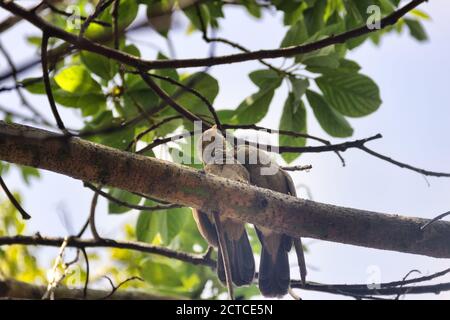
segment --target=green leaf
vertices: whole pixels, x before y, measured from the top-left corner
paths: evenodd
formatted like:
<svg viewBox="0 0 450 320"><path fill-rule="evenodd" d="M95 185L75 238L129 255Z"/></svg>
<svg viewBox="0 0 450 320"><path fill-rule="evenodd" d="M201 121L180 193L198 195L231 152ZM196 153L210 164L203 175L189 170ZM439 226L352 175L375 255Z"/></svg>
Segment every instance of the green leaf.
<svg viewBox="0 0 450 320"><path fill-rule="evenodd" d="M137 16L138 12L138 3L134 0L120 0L118 22L119 29L124 29L130 25L134 21ZM99 20L110 23L112 23L112 17L111 10L107 10L103 11L99 16ZM112 28L108 28L110 33ZM91 23L91 26L96 24Z"/></svg>
<svg viewBox="0 0 450 320"><path fill-rule="evenodd" d="M327 0L316 0L313 6L304 11L305 23L309 34L312 35L319 31L323 28L325 22L324 17L325 11L327 7Z"/></svg>
<svg viewBox="0 0 450 320"><path fill-rule="evenodd" d="M203 72L199 72L182 79L182 83L189 86L194 89L202 95L212 104L218 94L219 90L219 85L216 79L210 75ZM205 102L193 94L189 92L184 92L176 101L182 106L198 115L203 115L208 117L212 117Z"/></svg>
<svg viewBox="0 0 450 320"><path fill-rule="evenodd" d="M100 77L108 81L113 78L117 71L117 64L112 60L98 54L86 51L81 51L81 60L86 67L91 71Z"/></svg>
<svg viewBox="0 0 450 320"><path fill-rule="evenodd" d="M167 234L168 238L166 243L170 243L180 232L183 228L186 222L188 217L192 214L190 208L174 208L172 209L166 210L166 216Z"/></svg>
<svg viewBox="0 0 450 320"><path fill-rule="evenodd" d="M292 91L294 95L295 100L301 100L306 91L309 86L309 82L308 79L304 79L291 77L289 79L292 85Z"/></svg>
<svg viewBox="0 0 450 320"><path fill-rule="evenodd" d="M139 215L136 226L136 234L138 241L146 242L158 245L169 245L174 238L178 235L183 228L187 220L191 213L191 209L187 208L172 208L174 209L160 210L154 212L142 211ZM144 204L147 206L153 206L158 204L150 200L146 200Z"/></svg>
<svg viewBox="0 0 450 320"><path fill-rule="evenodd" d="M115 198L127 203L131 204L136 205L141 201L141 197L137 195L131 193L127 191L115 188L111 188L108 194ZM131 210L133 210L128 207L122 206L111 201L108 204L109 213L112 214L119 214L127 212Z"/></svg>
<svg viewBox="0 0 450 320"><path fill-rule="evenodd" d="M170 95L173 95L176 91L180 89L179 87L172 84L167 81L155 79L155 80L160 86L164 91ZM179 81L179 77L178 73L176 69L160 69L162 70L157 70L156 69L155 74L166 77L170 78L176 81ZM168 58L164 55L162 53L158 53L158 60L167 60Z"/></svg>
<svg viewBox="0 0 450 320"><path fill-rule="evenodd" d="M81 65L74 65L66 68L60 71L54 78L59 87L65 91L72 93L96 93L101 92L101 88L99 84L91 77L89 72Z"/></svg>
<svg viewBox="0 0 450 320"><path fill-rule="evenodd" d="M147 18L149 23L153 28L156 31L163 37L167 37L168 34L171 28L172 20L172 8L173 3L169 2L155 2L148 5L146 10Z"/></svg>
<svg viewBox="0 0 450 320"><path fill-rule="evenodd" d="M102 135L98 135L90 137L89 140L109 146L115 148L119 149L124 150L128 145L134 138L134 127L128 127L128 128L119 130ZM97 114L92 121L86 124L84 131L96 130L118 126L123 123L123 118L114 117L111 110L107 110Z"/></svg>
<svg viewBox="0 0 450 320"><path fill-rule="evenodd" d="M422 25L419 21L406 18L405 17L405 22L409 29L411 36L420 41L424 41L429 39Z"/></svg>
<svg viewBox="0 0 450 320"><path fill-rule="evenodd" d="M126 118L130 118L140 113L141 108L144 110L149 111L158 105L159 105L159 98L156 94L139 75L133 74L127 74L125 78L125 91L123 96L124 102L124 106L123 113Z"/></svg>
<svg viewBox="0 0 450 320"><path fill-rule="evenodd" d="M306 110L302 101L303 100L297 100L294 94L290 93L286 101L284 106L282 115L279 126L279 129L282 130L292 131L300 133L306 133L307 131ZM306 145L306 140L305 138L289 136L285 135L279 135L279 146L293 146L302 147ZM284 160L288 163L292 162L301 155L297 153L283 153L282 156Z"/></svg>
<svg viewBox="0 0 450 320"><path fill-rule="evenodd" d="M353 133L353 129L345 118L331 107L328 104L322 96L314 91L308 90L306 93L307 98L316 118L323 129L329 134L334 137L338 137L342 138L351 136Z"/></svg>
<svg viewBox="0 0 450 320"><path fill-rule="evenodd" d="M274 83L278 83L281 84L282 77L275 70L269 69L263 69L265 70L260 70L254 71L249 74L249 77L254 84L260 88L270 87L274 85Z"/></svg>
<svg viewBox="0 0 450 320"><path fill-rule="evenodd" d="M83 116L95 115L106 108L106 98L101 91L92 93L80 91L70 92L63 90L57 85L53 79L50 79L52 91L55 101L59 104L68 107L80 108ZM43 82L41 78L29 78L22 81L22 82L30 93L37 94L46 94Z"/></svg>
<svg viewBox="0 0 450 320"><path fill-rule="evenodd" d="M246 98L238 107L235 112L235 114L231 121L237 124L253 124L257 123L263 119L267 113L271 102L274 95L275 89L271 87L267 87L262 89L256 93Z"/></svg>
<svg viewBox="0 0 450 320"><path fill-rule="evenodd" d="M30 179L34 177L34 178L38 178L40 177L40 173L38 169L31 167L25 166L21 166L21 171L22 177L25 183L28 185L30 184Z"/></svg>
<svg viewBox="0 0 450 320"><path fill-rule="evenodd" d="M299 19L295 24L290 27L282 41L280 47L286 47L298 45L304 43L308 38L308 34L305 23L303 19Z"/></svg>
<svg viewBox="0 0 450 320"><path fill-rule="evenodd" d="M182 283L180 279L180 275L172 267L165 263L156 262L151 259L146 259L141 265L141 275L144 280L149 283L155 286L170 287L175 287L182 286Z"/></svg>
<svg viewBox="0 0 450 320"><path fill-rule="evenodd" d="M183 9L184 14L185 14L191 23L192 26L199 30L201 30L202 29L201 22L198 15L197 10L195 6L190 6L187 8ZM201 4L197 7L199 8L202 19L205 25L205 27L209 25L210 19L210 13L208 8L205 4Z"/></svg>
<svg viewBox="0 0 450 320"><path fill-rule="evenodd" d="M358 73L358 72L361 68L356 62L351 60L341 59L339 62L339 67L337 68L333 68L321 66L307 66L306 70L310 72L316 73L327 74L332 74L353 73Z"/></svg>
<svg viewBox="0 0 450 320"><path fill-rule="evenodd" d="M335 73L323 75L315 80L321 90L327 102L343 115L351 117L361 117L372 113L378 109L382 102L379 93L378 86L367 76L357 73L348 73L334 74Z"/></svg>

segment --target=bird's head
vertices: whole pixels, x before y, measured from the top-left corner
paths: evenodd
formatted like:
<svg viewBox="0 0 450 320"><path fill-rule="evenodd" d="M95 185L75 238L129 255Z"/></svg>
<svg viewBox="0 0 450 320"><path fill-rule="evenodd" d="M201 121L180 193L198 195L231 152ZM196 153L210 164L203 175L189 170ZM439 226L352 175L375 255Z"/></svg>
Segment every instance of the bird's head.
<svg viewBox="0 0 450 320"><path fill-rule="evenodd" d="M233 152L232 148L218 129L216 125L203 132L198 144L198 152L199 156L205 164L220 163L225 163L224 160L230 157L233 158Z"/></svg>

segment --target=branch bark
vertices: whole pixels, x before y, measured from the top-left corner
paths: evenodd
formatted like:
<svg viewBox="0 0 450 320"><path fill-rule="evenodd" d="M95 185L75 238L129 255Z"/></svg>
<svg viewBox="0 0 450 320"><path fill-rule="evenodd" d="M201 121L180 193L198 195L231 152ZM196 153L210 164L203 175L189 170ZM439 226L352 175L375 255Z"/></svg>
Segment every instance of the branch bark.
<svg viewBox="0 0 450 320"><path fill-rule="evenodd" d="M48 170L93 183L107 185L142 194L172 203L196 208L206 212L218 211L222 214L288 234L294 237L307 237L353 245L424 255L441 258L450 258L450 223L438 221L422 231L420 227L430 220L367 211L330 205L297 198L215 176L205 174L196 170L169 162L121 151L72 137L66 137L43 130L15 124L0 123L0 160Z"/></svg>
<svg viewBox="0 0 450 320"><path fill-rule="evenodd" d="M46 291L46 286L35 285L24 282L11 279L0 279L0 298L17 299L41 299ZM161 296L138 291L116 291L113 295L109 296L112 291L102 290L95 290L91 289L88 290L86 299L94 299L94 300L106 298L109 300L167 300L180 299L179 297ZM60 286L55 291L55 299L84 299L83 290L82 288L69 288L64 286Z"/></svg>

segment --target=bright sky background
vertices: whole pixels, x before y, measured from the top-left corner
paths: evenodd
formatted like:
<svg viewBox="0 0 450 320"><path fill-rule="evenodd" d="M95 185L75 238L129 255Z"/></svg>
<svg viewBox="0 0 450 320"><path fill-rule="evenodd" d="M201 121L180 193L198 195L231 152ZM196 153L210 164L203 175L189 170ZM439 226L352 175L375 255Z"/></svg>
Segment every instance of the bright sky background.
<svg viewBox="0 0 450 320"><path fill-rule="evenodd" d="M421 6L433 19L425 25L431 41L420 44L405 33L400 36L393 34L385 38L379 48L369 43L351 53L349 58L356 60L362 67L362 72L373 78L380 87L383 104L376 113L365 118L350 120L355 130L354 138L364 138L380 132L385 138L370 145L374 150L410 164L436 171L450 171L450 125L450 93L449 86L450 63L448 58L450 23L447 14L448 3L444 0L433 0ZM297 164L312 164L314 169L307 173L294 173L296 185L307 185L315 201L375 211L430 218L450 209L450 180L443 178L428 178L381 161L355 149L344 154L348 166L342 167L334 153L301 156ZM309 280L327 283L365 283L376 275L383 282L399 280L412 269L418 269L424 274L434 273L450 266L447 260L364 248L310 239L305 239L310 251L306 256L309 269ZM92 192L82 188L81 182L56 174L42 171L42 179L26 187L16 172L7 176L6 180L11 189L20 191L25 198L24 207L34 216L27 224L30 233L38 231L44 235L62 236L79 229L88 213ZM262 21L254 20L238 8L228 9L219 35L236 41L252 49L277 47L285 32L279 21L280 16L266 14ZM256 63L255 62L214 67L211 73L220 81L220 92L216 102L216 108L233 108L256 89L247 76L248 72L262 67ZM8 49L16 62L26 61L29 56L37 56L36 50L24 41L24 35L37 34L37 30L22 22L19 26L1 35L0 40ZM202 43L199 33L185 37L185 19L178 19L179 28L172 36L179 58L205 56L208 48ZM98 224L101 235L111 237L119 235L124 222L137 218L135 213L119 216L107 216L105 203L102 199L99 207ZM283 86L278 90L269 115L262 121L262 125L273 128L277 127L287 88ZM164 41L155 33L146 31L131 37L167 49ZM308 110L310 134L327 137L313 117L312 111ZM14 94L2 94L0 105L15 109L18 105ZM41 97L31 97L31 103L50 116L48 102ZM300 291L301 296L307 299L336 297L331 295ZM155 56L154 48L141 44L143 56L151 58ZM62 115L74 124L79 124L72 110L65 109ZM217 54L232 53L231 49L219 45ZM56 254L56 249L44 249L45 254ZM0 68L2 72L8 67L0 58ZM436 295L421 295L414 298L436 298ZM69 222L68 228L61 222L64 215ZM299 188L299 196L307 196L303 188ZM444 293L438 298L450 298L450 293ZM41 70L35 69L30 75L39 75ZM0 18L7 16L2 9ZM290 263L296 264L293 256ZM299 277L295 268L294 276Z"/></svg>

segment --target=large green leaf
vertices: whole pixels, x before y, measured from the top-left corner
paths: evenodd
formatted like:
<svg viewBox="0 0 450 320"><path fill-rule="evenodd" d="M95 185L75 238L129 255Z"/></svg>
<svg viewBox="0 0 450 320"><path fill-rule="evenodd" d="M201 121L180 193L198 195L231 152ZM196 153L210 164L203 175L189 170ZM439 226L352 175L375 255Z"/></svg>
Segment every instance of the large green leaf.
<svg viewBox="0 0 450 320"><path fill-rule="evenodd" d="M81 109L83 116L95 115L106 108L106 98L99 88L97 83L93 86L100 90L96 92L85 92L81 91L69 92L62 89L57 85L53 79L50 79L52 93L56 102L64 106L69 107L77 108ZM26 84L25 88L31 93L36 94L46 94L43 81L39 78L29 78L23 80L22 83Z"/></svg>
<svg viewBox="0 0 450 320"><path fill-rule="evenodd" d="M231 119L231 123L244 124L255 124L262 120L267 113L276 89L280 86L283 78L276 72L272 70L259 70L248 74L253 83L259 87L259 91L246 98L238 107L235 111L234 115Z"/></svg>
<svg viewBox="0 0 450 320"><path fill-rule="evenodd" d="M118 22L119 29L124 29L130 25L134 21L137 16L138 12L138 4L136 0L120 0ZM107 9L100 14L98 19L105 22L112 23L112 17L111 10ZM108 28L108 31L111 31L111 28ZM97 25L92 23L91 23L91 25Z"/></svg>
<svg viewBox="0 0 450 320"><path fill-rule="evenodd" d="M382 102L380 96L378 86L367 76L357 73L335 73L323 75L315 80L317 84L323 93L326 100L329 104L342 114L351 117L361 117L372 113L378 109Z"/></svg>
<svg viewBox="0 0 450 320"><path fill-rule="evenodd" d="M83 93L97 93L101 91L101 87L91 76L88 70L84 66L80 65L75 65L62 69L54 78L56 84L62 89L67 92L80 94Z"/></svg>
<svg viewBox="0 0 450 320"><path fill-rule="evenodd" d="M235 114L231 121L232 123L241 124L253 124L257 123L263 119L267 113L271 102L274 95L275 89L271 87L267 87L262 89L256 93L246 98L238 107L235 112Z"/></svg>
<svg viewBox="0 0 450 320"><path fill-rule="evenodd" d="M155 286L160 287L173 287L182 286L182 283L180 279L180 275L177 273L173 267L166 263L162 263L154 261L150 258L143 261L141 265L141 275L144 280L149 283Z"/></svg>
<svg viewBox="0 0 450 320"><path fill-rule="evenodd" d="M270 69L262 69L264 70L260 70L254 71L249 74L249 78L250 78L252 82L260 88L264 88L273 86L275 82L276 83L280 83L281 79L281 77L279 73L274 70Z"/></svg>
<svg viewBox="0 0 450 320"><path fill-rule="evenodd" d="M306 133L307 131L306 110L302 101L297 99L293 93L290 93L286 101L284 106L282 115L279 126L279 129L301 133ZM301 137L296 137L285 135L279 135L279 146L293 146L302 147L306 145L306 139ZM297 153L283 153L282 156L284 160L288 163L292 162L300 155Z"/></svg>
<svg viewBox="0 0 450 320"><path fill-rule="evenodd" d="M159 98L156 94L139 75L133 74L127 74L125 78L125 91L123 97L124 105L123 112L125 117L129 118L139 114L141 110L149 111L155 107L159 104Z"/></svg>
<svg viewBox="0 0 450 320"><path fill-rule="evenodd" d="M218 94L219 90L219 85L216 79L210 75L202 72L198 72L182 79L182 83L197 91L212 104ZM209 111L208 107L204 101L195 95L189 92L184 92L180 97L176 99L179 104L188 110L198 115L205 116L208 118L213 117Z"/></svg>
<svg viewBox="0 0 450 320"><path fill-rule="evenodd" d="M290 77L289 79L291 83L292 87L292 92L294 95L295 100L301 100L306 91L309 86L309 82L308 79L306 79Z"/></svg>
<svg viewBox="0 0 450 320"><path fill-rule="evenodd" d="M305 23L303 19L299 19L296 23L289 28L287 32L280 45L280 47L286 47L298 45L304 43L308 38L308 34Z"/></svg>
<svg viewBox="0 0 450 320"><path fill-rule="evenodd" d="M153 211L155 212L142 211L139 215L136 226L136 235L138 240L141 241L161 245L159 244L168 245L180 233L191 213L191 209L187 208L174 208L172 209L163 210ZM150 200L145 200L145 206L153 206L157 204Z"/></svg>
<svg viewBox="0 0 450 320"><path fill-rule="evenodd" d="M307 98L316 118L323 129L329 134L334 137L350 137L353 133L353 129L345 118L331 107L328 104L323 97L319 94L313 91L308 90L306 93Z"/></svg>
<svg viewBox="0 0 450 320"><path fill-rule="evenodd" d="M81 60L88 69L100 77L106 80L111 80L117 72L117 65L114 61L103 56L98 54L87 51L81 51Z"/></svg>

